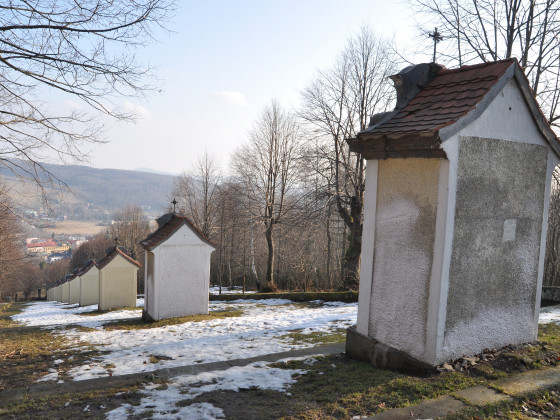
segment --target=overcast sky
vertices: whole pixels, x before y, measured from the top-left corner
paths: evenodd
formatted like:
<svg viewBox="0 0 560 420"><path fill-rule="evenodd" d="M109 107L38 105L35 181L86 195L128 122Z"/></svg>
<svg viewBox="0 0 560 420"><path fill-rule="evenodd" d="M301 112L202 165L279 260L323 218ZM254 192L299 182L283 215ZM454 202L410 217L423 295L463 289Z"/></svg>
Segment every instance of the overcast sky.
<svg viewBox="0 0 560 420"><path fill-rule="evenodd" d="M159 34L159 42L138 52L140 58L158 66L157 75L161 80L162 92L141 100L127 101L123 106L138 111L138 123L113 123L107 134L108 144L94 147L90 153L92 166L102 168L132 169L143 168L175 173L190 169L193 162L205 151L214 156L227 168L230 154L245 139L257 115L274 98L286 107L297 107L300 92L311 80L316 70L329 68L349 37L363 25L369 25L379 34L395 40L403 49L418 41L416 23L406 1L386 0L290 0L274 1L250 0L222 1L178 1L181 8L169 26L173 33ZM428 54L423 60L431 53L429 42L422 42L422 48L414 48Z"/></svg>

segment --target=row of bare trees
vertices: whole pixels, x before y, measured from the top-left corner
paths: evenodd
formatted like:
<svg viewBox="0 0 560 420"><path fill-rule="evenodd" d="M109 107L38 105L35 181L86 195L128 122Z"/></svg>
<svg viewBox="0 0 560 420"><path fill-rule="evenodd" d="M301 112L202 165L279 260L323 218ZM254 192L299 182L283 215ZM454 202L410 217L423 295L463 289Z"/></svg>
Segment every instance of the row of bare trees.
<svg viewBox="0 0 560 420"><path fill-rule="evenodd" d="M274 100L260 112L246 141L231 156L231 175L225 179L219 172L217 162L207 155L203 156L189 174L183 174L176 182L172 197L178 200L178 211L190 217L198 228L219 246L213 258L212 280L222 285L247 284L265 291L279 288L357 288L358 280L362 230L365 163L360 156L350 154L345 140L366 128L372 114L389 109L393 100L393 91L386 78L399 68L387 41L375 35L370 28L365 27L350 39L332 68L318 72L308 87L301 92L302 104L298 110L287 110Z"/></svg>
<svg viewBox="0 0 560 420"><path fill-rule="evenodd" d="M372 114L390 109L393 103L393 88L387 81L388 76L397 72L402 64L387 41L376 36L371 29L366 27L350 39L332 67L317 72L310 84L302 91L300 108L289 112L274 101L262 111L245 143L231 157L232 176L226 180L217 175L217 164L205 155L191 175L182 175L173 194L180 199L180 211L191 217L199 228L218 244L213 273L214 279L221 284L231 284L249 279L259 288L357 287L361 249L365 172L365 161L359 156L349 153L345 140L366 128ZM438 56L448 65L459 65L517 57L529 80L550 124L555 125L560 117L558 112L560 73L559 3L551 0L537 1L510 0L506 1L476 0L461 2L454 0L415 0L419 15L428 18L447 34L447 48ZM559 213L553 197L550 219L553 227Z"/></svg>
<svg viewBox="0 0 560 420"><path fill-rule="evenodd" d="M8 296L27 299L33 294L39 297L41 289L47 284L51 276L57 276L59 272L66 273L67 265L64 261L49 265L39 265L36 259L26 254L26 236L22 221L13 211L7 198L5 202L0 203L0 300L4 300ZM5 195L6 186L0 186L0 196Z"/></svg>
<svg viewBox="0 0 560 420"><path fill-rule="evenodd" d="M150 229L148 220L141 208L135 205L128 205L112 214L112 224L108 227L106 232L102 232L90 240L84 243L73 252L71 260L68 266L68 273L84 267L89 260L99 261L111 250L117 245L128 255L142 264L144 263L144 250L140 244L140 241L148 236ZM144 289L144 273L141 269L138 274L138 292L142 293ZM51 281L58 279L52 277Z"/></svg>
<svg viewBox="0 0 560 420"><path fill-rule="evenodd" d="M289 112L274 101L262 111L247 141L232 155L232 176L225 179L218 175L216 162L205 156L191 175L184 175L178 181L173 195L180 201L179 210L192 218L197 227L219 245L213 261L213 278L222 285L249 281L260 288L356 287L361 249L365 161L360 157L349 153L345 141L367 126L370 115L391 108L393 91L386 78L401 67L392 47L366 27L347 42L333 66L317 72L310 84L301 92L301 107ZM42 185L46 177L39 160L48 153L65 158L83 159L83 145L100 140L101 127L91 115L74 110L61 116L53 114L34 99L43 88L65 93L89 106L84 109L121 118L131 117L114 106L116 97L150 90L147 68L138 66L131 49L150 40L153 28L157 28L174 8L173 0L153 0L104 2L84 0L68 1L27 2L0 7L0 41L5 52L0 59L4 77L0 111L4 116L0 129L2 152L0 164ZM437 61L450 66L517 57L550 123L558 125L560 96L560 3L554 0L414 0L422 25L437 25L444 35ZM125 241L136 259L142 252L133 241L144 234L140 218L133 222L120 220L111 235ZM29 165L21 165L12 158L24 159ZM0 203L7 203L4 195L0 194Z"/></svg>

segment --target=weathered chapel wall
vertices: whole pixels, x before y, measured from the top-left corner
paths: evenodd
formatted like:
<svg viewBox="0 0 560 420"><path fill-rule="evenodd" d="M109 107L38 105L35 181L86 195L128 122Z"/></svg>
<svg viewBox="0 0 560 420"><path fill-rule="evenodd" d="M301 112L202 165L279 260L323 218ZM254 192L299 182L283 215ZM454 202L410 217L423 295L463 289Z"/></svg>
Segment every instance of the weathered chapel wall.
<svg viewBox="0 0 560 420"><path fill-rule="evenodd" d="M80 306L85 306L97 304L99 303L99 271L97 267L93 265L86 273L79 277L80 281Z"/></svg>
<svg viewBox="0 0 560 420"><path fill-rule="evenodd" d="M111 262L100 270L100 285L99 310L106 310L111 308L126 307L132 307L136 306L137 268L127 261L121 256L117 255Z"/></svg>
<svg viewBox="0 0 560 420"><path fill-rule="evenodd" d="M69 303L73 304L78 303L79 303L80 295L80 279L81 278L77 277L75 278L69 282L70 291L69 292Z"/></svg>
<svg viewBox="0 0 560 420"><path fill-rule="evenodd" d="M533 341L533 319L538 280L539 260L548 150L545 146L518 143L504 140L470 137L460 137L459 142L459 163L457 171L456 209L453 248L451 260L445 336L443 350L446 357L454 357L468 348L474 351L490 346L497 347L513 342Z"/></svg>
<svg viewBox="0 0 560 420"><path fill-rule="evenodd" d="M61 302L68 303L69 301L70 293L69 282L66 282L61 285Z"/></svg>
<svg viewBox="0 0 560 420"><path fill-rule="evenodd" d="M156 268L158 281L157 290L157 308L155 312L157 319L196 314L203 314L208 313L208 300L210 271L210 255L213 250L212 247L202 242L190 229L183 225L175 234L154 250Z"/></svg>
<svg viewBox="0 0 560 420"><path fill-rule="evenodd" d="M440 159L389 159L378 162L376 212L373 275L369 320L369 336L420 359L424 357L427 329L430 281L434 251L435 229L437 209Z"/></svg>
<svg viewBox="0 0 560 420"><path fill-rule="evenodd" d="M549 191L546 185L557 160L542 138L513 79L503 89L478 119L442 144L450 160L450 193L448 234L453 235L452 248L448 250L446 263L450 274L443 279L449 286L445 323L446 334L440 347L438 361L462 355L460 348L488 348L488 337L495 337L493 346L535 340L537 328L536 320L542 275L541 267L544 257L544 238L541 234L546 218Z"/></svg>

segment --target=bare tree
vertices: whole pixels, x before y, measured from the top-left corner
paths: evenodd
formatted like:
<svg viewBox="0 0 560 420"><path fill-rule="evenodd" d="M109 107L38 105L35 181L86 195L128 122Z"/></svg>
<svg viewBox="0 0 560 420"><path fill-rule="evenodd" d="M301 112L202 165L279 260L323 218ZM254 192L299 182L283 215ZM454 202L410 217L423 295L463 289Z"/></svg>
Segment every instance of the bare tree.
<svg viewBox="0 0 560 420"><path fill-rule="evenodd" d="M232 159L234 171L244 184L244 189L253 217L262 222L267 245L268 255L266 267L265 288L276 289L273 273L274 263L274 248L275 244L274 229L297 204L290 196L296 180L299 139L298 126L293 116L282 108L275 100L261 112L249 136L249 141L236 150Z"/></svg>
<svg viewBox="0 0 560 420"><path fill-rule="evenodd" d="M323 178L323 193L332 198L338 213L347 227L348 241L343 260L343 284L348 288L357 287L361 246L363 211L363 198L365 175L365 160L360 156L350 153L345 139L355 137L356 133L367 128L370 116L378 112L387 110L393 101L393 90L386 78L397 71L395 58L387 41L376 36L370 28L363 27L356 36L351 37L332 68L319 72L311 83L302 93L302 106L299 113L311 134L317 138L317 147L311 152L321 159L314 167ZM313 160L315 156L308 156L307 160Z"/></svg>
<svg viewBox="0 0 560 420"><path fill-rule="evenodd" d="M179 208L179 212L187 216L204 235L210 239L213 235L213 225L215 221L217 202L215 198L222 178L218 162L206 152L198 160L193 166L190 174L184 173L175 180L173 194L174 198L178 200Z"/></svg>
<svg viewBox="0 0 560 420"><path fill-rule="evenodd" d="M112 244L123 248L130 257L137 260L143 267L144 263L144 248L140 245L140 241L144 239L150 232L149 223L146 217L140 207L136 205L128 205L113 214L113 219L114 223L109 227L109 236L116 241ZM144 292L144 269L138 271L138 281L137 286L139 294Z"/></svg>
<svg viewBox="0 0 560 420"><path fill-rule="evenodd" d="M21 232L20 219L13 214L7 207L0 208L0 295L10 294L19 290L23 291L23 288L19 281L20 279L17 275L22 266L28 263L24 250L25 244Z"/></svg>
<svg viewBox="0 0 560 420"><path fill-rule="evenodd" d="M106 255L106 250L115 244L114 240L110 238L104 233L102 233L97 235L92 239L81 244L72 254L69 270L71 271L75 269L84 267L87 261L92 260L98 261ZM56 279L67 273L65 272L54 278Z"/></svg>
<svg viewBox="0 0 560 420"><path fill-rule="evenodd" d="M113 223L109 229L109 236L115 239L119 246L125 248L129 256L135 259L140 260L143 255L143 248L140 243L150 232L149 223L141 208L136 205L127 205L122 209L113 213Z"/></svg>
<svg viewBox="0 0 560 420"><path fill-rule="evenodd" d="M41 275L42 273L43 282L48 285L61 278L65 275L70 272L75 268L79 268L83 266L83 264L78 267L70 267L70 261L66 260L60 260L54 262L50 264L46 264L42 266Z"/></svg>
<svg viewBox="0 0 560 420"><path fill-rule="evenodd" d="M546 245L544 269L543 286L560 286L560 172L558 168L553 172L552 181L552 185L549 206L548 227L546 241Z"/></svg>
<svg viewBox="0 0 560 420"><path fill-rule="evenodd" d="M173 9L174 0L121 0L111 1L89 0L10 0L0 5L0 164L21 178L31 179L39 186L61 184L40 164L50 156L65 161L81 161L86 157L84 147L88 143L102 141L103 128L96 116L101 113L117 119L128 119L134 116L120 110L116 101L117 97L136 95L151 90L151 68L138 64L133 49L144 45L152 39L154 29L163 25ZM55 111L41 99L50 95L59 95L74 102L76 106L66 112Z"/></svg>
<svg viewBox="0 0 560 420"><path fill-rule="evenodd" d="M559 117L560 57L560 3L555 0L507 0L502 1L488 0L415 0L415 4L421 18L426 17L430 27L434 25L438 26L446 39L451 40L446 47L442 42L439 54L441 64L452 65L479 62L493 61L517 57L541 105L550 124L558 125Z"/></svg>

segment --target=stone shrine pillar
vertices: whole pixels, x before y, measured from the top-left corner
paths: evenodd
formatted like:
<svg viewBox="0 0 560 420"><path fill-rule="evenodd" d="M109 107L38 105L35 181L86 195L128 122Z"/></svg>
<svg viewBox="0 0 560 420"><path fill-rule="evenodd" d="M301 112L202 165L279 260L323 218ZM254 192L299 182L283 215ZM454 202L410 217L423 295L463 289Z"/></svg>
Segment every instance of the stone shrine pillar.
<svg viewBox="0 0 560 420"><path fill-rule="evenodd" d="M484 349L532 341L537 337L551 175L559 161L560 144L543 117L523 73L515 59L447 70L433 63L408 67L392 78L398 91L395 111L374 116L369 128L349 142L351 150L361 154L367 161L358 318L356 327L348 330L346 354L381 367L420 369L432 367L452 358L479 353Z"/></svg>

